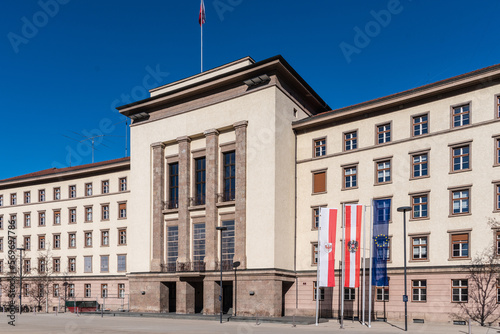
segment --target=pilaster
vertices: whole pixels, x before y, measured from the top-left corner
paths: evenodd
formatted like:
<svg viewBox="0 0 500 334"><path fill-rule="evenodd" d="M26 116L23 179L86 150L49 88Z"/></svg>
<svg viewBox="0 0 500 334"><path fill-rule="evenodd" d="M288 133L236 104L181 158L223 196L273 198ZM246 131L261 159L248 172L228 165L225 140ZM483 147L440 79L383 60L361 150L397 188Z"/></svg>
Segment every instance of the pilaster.
<svg viewBox="0 0 500 334"><path fill-rule="evenodd" d="M247 143L247 131L248 121L241 121L233 124L235 129L236 143L235 158L236 170L235 189L236 187L235 200L235 253L233 261L240 261L240 269L246 269L246 186L246 177Z"/></svg>
<svg viewBox="0 0 500 334"><path fill-rule="evenodd" d="M206 210L205 233L205 262L206 270L216 270L217 254L217 233L216 228L218 219L217 214L217 206L218 174L218 138L219 132L213 128L204 132L206 139Z"/></svg>
<svg viewBox="0 0 500 334"><path fill-rule="evenodd" d="M164 197L164 163L164 151L165 145L162 143L155 143L151 145L152 149L153 160L152 179L152 248L151 271L156 272L161 272L164 258L164 235L163 212L162 214Z"/></svg>
<svg viewBox="0 0 500 334"><path fill-rule="evenodd" d="M187 265L190 260L190 221L189 208L190 186L190 160L191 162L190 145L191 139L187 136L176 138L179 146L179 196L178 219L179 232L178 239L178 254L177 265L180 266Z"/></svg>

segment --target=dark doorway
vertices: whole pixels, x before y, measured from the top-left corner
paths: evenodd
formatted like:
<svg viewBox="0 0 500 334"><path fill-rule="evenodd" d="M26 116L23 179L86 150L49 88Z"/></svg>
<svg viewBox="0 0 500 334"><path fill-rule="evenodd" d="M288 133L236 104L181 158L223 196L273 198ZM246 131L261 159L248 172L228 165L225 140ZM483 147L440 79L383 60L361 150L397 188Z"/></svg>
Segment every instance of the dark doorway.
<svg viewBox="0 0 500 334"><path fill-rule="evenodd" d="M176 283L174 282L169 282L165 283L168 288L168 295L169 301L168 308L168 312L173 313L177 312L176 311Z"/></svg>
<svg viewBox="0 0 500 334"><path fill-rule="evenodd" d="M223 313L228 313L229 310L232 309L233 305L233 282L223 282Z"/></svg>
<svg viewBox="0 0 500 334"><path fill-rule="evenodd" d="M193 286L195 295L195 313L202 313L203 311L203 282L192 282L194 283L189 283Z"/></svg>
<svg viewBox="0 0 500 334"><path fill-rule="evenodd" d="M289 282L282 282L282 305L281 316L285 316L286 315L285 311L286 307L286 302L285 304L286 299L286 295L287 293L293 285L295 283Z"/></svg>

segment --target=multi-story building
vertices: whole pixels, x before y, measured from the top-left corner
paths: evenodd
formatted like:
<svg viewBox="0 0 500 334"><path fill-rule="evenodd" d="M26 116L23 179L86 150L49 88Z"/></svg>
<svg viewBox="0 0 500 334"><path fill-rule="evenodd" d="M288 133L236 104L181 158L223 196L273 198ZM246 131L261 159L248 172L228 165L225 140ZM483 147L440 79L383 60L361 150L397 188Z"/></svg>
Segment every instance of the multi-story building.
<svg viewBox="0 0 500 334"><path fill-rule="evenodd" d="M131 198L128 186L130 163L129 157L74 167L59 169L55 168L6 179L0 181L0 273L5 290L10 270L8 266L9 236L15 236L14 248L25 248L22 255L23 269L23 305L34 305L33 294L48 294L47 302L43 299L42 308L48 306L50 311L57 307L64 305L64 300L89 300L103 302L103 297L108 299L108 306L115 305L128 307L128 283L127 278L129 249L127 237L129 226L127 204ZM7 304L7 294L3 293L0 304ZM39 284L45 287L41 293L37 291ZM8 229L14 223L15 229ZM16 261L20 260L18 255Z"/></svg>

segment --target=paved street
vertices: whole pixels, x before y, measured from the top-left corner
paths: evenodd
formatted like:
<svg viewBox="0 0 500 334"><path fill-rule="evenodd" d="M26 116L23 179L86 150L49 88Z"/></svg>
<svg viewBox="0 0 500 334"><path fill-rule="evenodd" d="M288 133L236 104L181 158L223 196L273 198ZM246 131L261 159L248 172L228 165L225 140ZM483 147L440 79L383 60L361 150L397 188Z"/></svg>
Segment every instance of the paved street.
<svg viewBox="0 0 500 334"><path fill-rule="evenodd" d="M22 316L16 315L16 327L8 325L6 315L2 316L3 320L0 324L0 333L11 333L28 334L39 333L62 334L97 333L235 333L239 334L270 333L274 334L287 333L329 333L333 332L354 333L370 333L374 334L391 333L402 333L402 323L391 324L379 322L374 322L371 329L367 328L356 322L347 321L345 330L340 331L338 322L334 320L318 325L300 325L294 328L289 324L278 324L247 322L226 322L222 324L213 320L195 320L131 317L121 317L77 316L73 314L61 314L57 316L53 314L27 314ZM443 334L452 333L467 333L467 326L460 326L436 324L410 324L409 333ZM487 334L500 333L499 328L491 329L473 326L472 334Z"/></svg>

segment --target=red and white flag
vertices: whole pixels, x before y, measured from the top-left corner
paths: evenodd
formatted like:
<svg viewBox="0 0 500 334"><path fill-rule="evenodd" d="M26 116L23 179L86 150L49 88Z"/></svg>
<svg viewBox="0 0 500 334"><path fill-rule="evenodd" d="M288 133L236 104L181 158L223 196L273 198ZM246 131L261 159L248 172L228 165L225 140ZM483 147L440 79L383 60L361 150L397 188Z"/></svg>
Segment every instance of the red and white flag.
<svg viewBox="0 0 500 334"><path fill-rule="evenodd" d="M345 205L345 264L344 266L345 274L344 287L355 288L359 287L360 277L360 258L361 250L360 252L361 231L362 219L363 205Z"/></svg>
<svg viewBox="0 0 500 334"><path fill-rule="evenodd" d="M319 228L320 226L318 245L318 273L318 287L335 287L335 275L334 271L335 259L335 242L336 236L337 214L337 209L320 208L320 217Z"/></svg>
<svg viewBox="0 0 500 334"><path fill-rule="evenodd" d="M200 8L199 19L199 23L201 27L206 21L205 10L204 2L205 1L201 0Z"/></svg>

